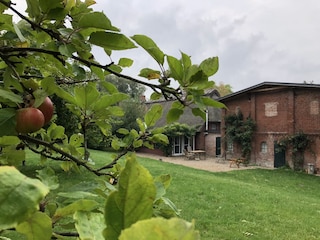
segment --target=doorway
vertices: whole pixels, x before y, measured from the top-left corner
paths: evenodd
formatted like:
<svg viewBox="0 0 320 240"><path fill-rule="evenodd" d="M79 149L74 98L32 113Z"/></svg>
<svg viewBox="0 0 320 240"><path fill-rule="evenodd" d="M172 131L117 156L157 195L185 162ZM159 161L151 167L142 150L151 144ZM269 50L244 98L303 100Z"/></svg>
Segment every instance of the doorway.
<svg viewBox="0 0 320 240"><path fill-rule="evenodd" d="M277 168L282 167L286 165L285 154L285 149L281 148L275 141L274 146L274 167Z"/></svg>
<svg viewBox="0 0 320 240"><path fill-rule="evenodd" d="M216 156L220 156L221 154L221 137L216 137Z"/></svg>

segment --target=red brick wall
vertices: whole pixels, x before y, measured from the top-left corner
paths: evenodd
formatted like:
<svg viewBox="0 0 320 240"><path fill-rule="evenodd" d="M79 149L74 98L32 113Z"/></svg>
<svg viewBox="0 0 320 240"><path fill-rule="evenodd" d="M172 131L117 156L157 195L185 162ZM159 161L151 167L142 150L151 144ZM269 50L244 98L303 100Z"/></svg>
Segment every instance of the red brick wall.
<svg viewBox="0 0 320 240"><path fill-rule="evenodd" d="M255 134L252 140L252 144L253 150L251 156L251 162L266 166L273 167L274 159L274 142L285 136L293 135L295 133L302 132L310 135L314 139L311 147L305 152L305 165L308 163L315 163L317 168L320 166L320 90L309 90L289 88L281 88L283 89L252 92L238 97L230 98L223 102L227 106L228 110L222 111L222 140L225 135L224 125L224 115L234 114L239 108L245 118L249 116L257 122L257 128ZM267 153L261 153L261 143L266 141L268 148ZM286 154L286 159L289 165L292 165L291 154L289 149ZM234 156L239 155L239 148L234 146ZM222 143L222 150L225 154L225 147Z"/></svg>
<svg viewBox="0 0 320 240"><path fill-rule="evenodd" d="M319 134L320 134L320 116L319 111L320 99L320 95L319 90L317 91L307 91L299 90L301 91L296 91L295 99L296 105L296 119L295 117L296 123L296 131L304 130L303 131L304 133Z"/></svg>

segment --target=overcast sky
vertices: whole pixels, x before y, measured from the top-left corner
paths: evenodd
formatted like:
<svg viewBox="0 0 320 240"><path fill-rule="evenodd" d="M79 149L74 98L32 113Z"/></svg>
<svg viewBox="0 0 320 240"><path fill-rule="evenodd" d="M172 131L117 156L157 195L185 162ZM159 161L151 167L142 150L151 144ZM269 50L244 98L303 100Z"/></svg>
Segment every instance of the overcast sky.
<svg viewBox="0 0 320 240"><path fill-rule="evenodd" d="M95 0L97 3L94 8L105 13L115 26L119 27L124 34L131 36L135 34L143 34L151 37L164 52L174 56L180 58L180 50L191 56L193 63L200 63L203 59L214 56L219 56L220 66L218 73L211 78L217 83L221 82L231 85L234 92L265 81L291 82L300 83L306 81L320 84L320 0L297 1L287 0L200 0L196 1L186 0L163 0L159 1L149 0ZM134 50L134 57L137 67L143 67L151 63L151 59L141 50Z"/></svg>
<svg viewBox="0 0 320 240"><path fill-rule="evenodd" d="M136 34L143 34L152 38L164 53L180 58L180 51L191 56L193 63L199 63L207 57L219 56L220 66L218 73L211 78L217 83L221 82L232 85L233 91L237 91L265 81L290 82L298 83L309 82L320 84L320 0L297 1L287 0L199 0L195 1L185 0L96 0L96 4L92 6L96 11L103 11L116 27L120 28L122 32L128 36ZM132 69L123 72L136 77L142 67L148 67L158 69L153 60L141 49L120 52L112 59L116 62L120 56L133 58L135 62ZM102 54L97 59L103 63L109 63L109 59L103 58Z"/></svg>

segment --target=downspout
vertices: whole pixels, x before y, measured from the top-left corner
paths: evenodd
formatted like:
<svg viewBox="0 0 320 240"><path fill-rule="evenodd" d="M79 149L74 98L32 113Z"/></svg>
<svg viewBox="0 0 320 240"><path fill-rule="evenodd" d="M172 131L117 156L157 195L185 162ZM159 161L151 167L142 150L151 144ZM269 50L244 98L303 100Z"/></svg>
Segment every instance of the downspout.
<svg viewBox="0 0 320 240"><path fill-rule="evenodd" d="M209 113L208 109L205 110L206 116L205 125L204 140L204 148L205 152L207 150L206 147L206 137L208 134L208 123Z"/></svg>
<svg viewBox="0 0 320 240"><path fill-rule="evenodd" d="M205 126L205 131L207 134L208 130L208 109L205 110L206 115Z"/></svg>

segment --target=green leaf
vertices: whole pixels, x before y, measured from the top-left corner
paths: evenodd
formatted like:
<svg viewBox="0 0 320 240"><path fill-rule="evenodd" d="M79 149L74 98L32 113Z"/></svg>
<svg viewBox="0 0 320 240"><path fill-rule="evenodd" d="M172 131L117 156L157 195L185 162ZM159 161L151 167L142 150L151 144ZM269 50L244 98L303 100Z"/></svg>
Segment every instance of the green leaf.
<svg viewBox="0 0 320 240"><path fill-rule="evenodd" d="M28 218L32 216L34 212L38 210L38 206L42 199L46 196L49 191L47 187L38 180L29 178L20 173L18 170L13 167L4 166L0 168L0 213L0 230L17 227L16 226L20 223L27 220Z"/></svg>
<svg viewBox="0 0 320 240"><path fill-rule="evenodd" d="M142 146L143 144L143 140L139 139L140 140L134 140L133 142L133 146L134 148L138 148Z"/></svg>
<svg viewBox="0 0 320 240"><path fill-rule="evenodd" d="M74 134L70 137L69 142L69 144L75 147L81 147L84 141L84 136L82 134L78 133L79 134Z"/></svg>
<svg viewBox="0 0 320 240"><path fill-rule="evenodd" d="M11 135L16 135L15 127L16 123L15 118L16 114L16 110L11 108L2 108L4 109L0 109L0 136Z"/></svg>
<svg viewBox="0 0 320 240"><path fill-rule="evenodd" d="M0 137L0 144L1 146L16 145L20 143L20 139L18 137L14 136L2 136L4 137Z"/></svg>
<svg viewBox="0 0 320 240"><path fill-rule="evenodd" d="M3 90L4 89L0 89L0 96L1 96L0 98L5 99L17 104L20 103L24 102L23 101L21 96L13 93L14 92Z"/></svg>
<svg viewBox="0 0 320 240"><path fill-rule="evenodd" d="M73 97L71 94L64 90L56 84L55 79L52 77L47 77L41 80L41 87L42 87L44 91L48 93L48 95L56 94L56 95L70 103L76 104L75 103L74 95Z"/></svg>
<svg viewBox="0 0 320 240"><path fill-rule="evenodd" d="M161 183L164 187L166 189L168 189L169 185L170 186L172 179L171 175L169 174L165 174L158 176L155 178L155 182L157 182Z"/></svg>
<svg viewBox="0 0 320 240"><path fill-rule="evenodd" d="M203 89L202 86L208 82L208 77L204 72L203 70L200 70L190 78L190 82L192 87L192 89Z"/></svg>
<svg viewBox="0 0 320 240"><path fill-rule="evenodd" d="M162 96L162 94L161 93L153 92L150 97L151 100L159 100Z"/></svg>
<svg viewBox="0 0 320 240"><path fill-rule="evenodd" d="M160 71L151 69L149 68L145 68L141 70L140 71L139 76L149 79L157 79L161 78L161 74Z"/></svg>
<svg viewBox="0 0 320 240"><path fill-rule="evenodd" d="M202 97L202 99L203 103L207 106L209 106L217 108L226 108L226 106L224 104L213 99L208 97Z"/></svg>
<svg viewBox="0 0 320 240"><path fill-rule="evenodd" d="M186 70L190 67L192 63L191 62L191 57L186 54L182 52L181 51L182 58L181 56L181 61L183 66L186 72Z"/></svg>
<svg viewBox="0 0 320 240"><path fill-rule="evenodd" d="M151 127L154 126L157 121L161 118L163 109L162 110L162 106L159 104L154 104L148 111L145 115L144 119L147 126L147 127Z"/></svg>
<svg viewBox="0 0 320 240"><path fill-rule="evenodd" d="M128 49L137 48L136 47L132 41L124 35L122 34L110 32L104 32L101 31L97 32L93 32L90 36L89 42L93 44L104 48L110 50L124 50Z"/></svg>
<svg viewBox="0 0 320 240"><path fill-rule="evenodd" d="M119 62L118 63L119 66L124 67L128 67L132 66L133 62L133 60L128 58L120 58Z"/></svg>
<svg viewBox="0 0 320 240"><path fill-rule="evenodd" d="M103 234L102 234L104 227L104 218L103 214L99 213L87 212L82 211L78 211L74 214L75 226L76 228L80 238L78 239L95 240L104 240Z"/></svg>
<svg viewBox="0 0 320 240"><path fill-rule="evenodd" d="M157 133L159 134L155 134L149 139L152 140L153 142L165 144L169 144L169 141L167 136L161 133Z"/></svg>
<svg viewBox="0 0 320 240"><path fill-rule="evenodd" d="M37 170L37 176L42 182L43 183L47 186L48 186L50 190L54 190L58 188L59 186L59 181L58 177L55 173L53 169L49 167L39 170Z"/></svg>
<svg viewBox="0 0 320 240"><path fill-rule="evenodd" d="M59 52L63 55L69 57L71 57L73 53L77 52L77 51L76 47L72 44L62 44L64 45L60 45L59 48Z"/></svg>
<svg viewBox="0 0 320 240"><path fill-rule="evenodd" d="M149 239L156 240L166 240L170 239L189 240L199 240L200 236L199 232L195 228L194 223L188 222L182 219L176 218L167 219L161 218L153 218L151 219L144 220L136 223L129 228L124 230L120 235L119 240L145 240Z"/></svg>
<svg viewBox="0 0 320 240"><path fill-rule="evenodd" d="M51 140L60 139L61 139L65 137L65 130L63 126L58 126L54 123L53 122L47 130L47 133L50 137Z"/></svg>
<svg viewBox="0 0 320 240"><path fill-rule="evenodd" d="M49 0L51 1L43 0L38 0L39 2L40 7L43 13L48 13L50 10L58 8L62 8L63 6L61 0Z"/></svg>
<svg viewBox="0 0 320 240"><path fill-rule="evenodd" d="M98 100L100 95L97 89L95 84L88 84L84 86L82 86L84 85L75 87L74 91L75 93L75 97L76 105L85 110L91 109L91 105L95 104L97 100Z"/></svg>
<svg viewBox="0 0 320 240"><path fill-rule="evenodd" d="M206 113L202 110L199 108L193 108L192 111L193 115L198 116L199 116L203 119L205 120L206 118Z"/></svg>
<svg viewBox="0 0 320 240"><path fill-rule="evenodd" d="M137 118L136 121L139 127L139 130L143 133L147 132L146 131L147 126L146 126L145 122L144 122L139 118Z"/></svg>
<svg viewBox="0 0 320 240"><path fill-rule="evenodd" d="M131 37L134 41L148 52L159 64L163 65L164 61L164 54L155 43L153 40L148 37L144 35L135 35Z"/></svg>
<svg viewBox="0 0 320 240"><path fill-rule="evenodd" d="M183 109L177 108L171 108L168 112L167 116L166 117L167 123L171 123L176 121L179 120L180 117L183 113L184 112Z"/></svg>
<svg viewBox="0 0 320 240"><path fill-rule="evenodd" d="M3 69L8 67L8 66L4 61L0 61L0 69Z"/></svg>
<svg viewBox="0 0 320 240"><path fill-rule="evenodd" d="M27 221L23 222L16 227L17 232L19 232L27 236L28 239L37 240L50 240L52 236L52 223L50 217L46 214L41 212L37 212L31 216Z"/></svg>
<svg viewBox="0 0 320 240"><path fill-rule="evenodd" d="M83 14L79 21L79 27L82 28L95 28L114 31L119 31L119 29L113 26L111 22L105 14L101 12L90 12L92 13Z"/></svg>
<svg viewBox="0 0 320 240"><path fill-rule="evenodd" d="M104 80L105 78L105 74L104 70L98 67L92 66L90 68L93 73L101 80Z"/></svg>
<svg viewBox="0 0 320 240"><path fill-rule="evenodd" d="M170 76L181 83L184 79L184 74L183 67L180 61L174 57L170 56L167 56L167 59L170 71Z"/></svg>
<svg viewBox="0 0 320 240"><path fill-rule="evenodd" d="M16 33L18 37L20 42L26 42L26 40L22 33L21 32L17 24L13 23L13 25L15 32Z"/></svg>
<svg viewBox="0 0 320 240"><path fill-rule="evenodd" d="M208 77L213 75L217 72L219 68L219 64L218 57L214 57L212 58L208 58L201 62L200 67Z"/></svg>
<svg viewBox="0 0 320 240"><path fill-rule="evenodd" d="M125 135L129 134L129 131L128 130L124 128L121 128L117 130L117 132L123 135Z"/></svg>
<svg viewBox="0 0 320 240"><path fill-rule="evenodd" d="M94 107L93 107L95 111L98 111L106 108L120 102L121 101L129 98L130 97L126 94L122 93L115 93L111 95L105 95L101 97L95 102Z"/></svg>
<svg viewBox="0 0 320 240"><path fill-rule="evenodd" d="M39 4L39 0L26 0L27 4L27 7L26 12L30 15L28 16L32 18L36 18L40 17L41 13Z"/></svg>
<svg viewBox="0 0 320 240"><path fill-rule="evenodd" d="M152 217L153 211L153 202L155 198L156 191L153 179L150 173L136 161L135 157L131 156L127 160L126 165L119 178L119 187L118 191L115 191L110 194L107 200L105 208L105 219L107 227L104 232L105 238L109 240L116 240L122 231L138 221Z"/></svg>
<svg viewBox="0 0 320 240"><path fill-rule="evenodd" d="M97 208L99 205L96 201L83 199L80 199L64 207L60 208L57 209L54 215L54 219L58 219L65 216L73 214L77 211L91 211Z"/></svg>
<svg viewBox="0 0 320 240"><path fill-rule="evenodd" d="M12 146L8 146L2 149L0 156L0 162L1 162L7 165L17 166L21 166L22 161L25 160L25 151L21 150L17 150L15 145L10 145Z"/></svg>
<svg viewBox="0 0 320 240"><path fill-rule="evenodd" d="M60 192L57 194L58 196L72 199L79 199L92 198L97 197L97 195L89 192L79 191L73 191L71 192Z"/></svg>
<svg viewBox="0 0 320 240"><path fill-rule="evenodd" d="M102 81L101 83L100 81L101 86L111 94L119 92L118 91L118 90L115 85L111 83L106 81Z"/></svg>

